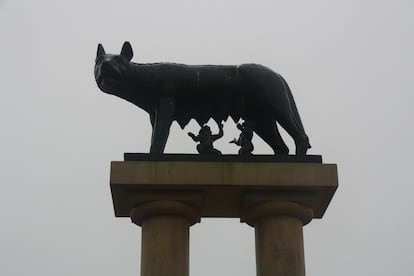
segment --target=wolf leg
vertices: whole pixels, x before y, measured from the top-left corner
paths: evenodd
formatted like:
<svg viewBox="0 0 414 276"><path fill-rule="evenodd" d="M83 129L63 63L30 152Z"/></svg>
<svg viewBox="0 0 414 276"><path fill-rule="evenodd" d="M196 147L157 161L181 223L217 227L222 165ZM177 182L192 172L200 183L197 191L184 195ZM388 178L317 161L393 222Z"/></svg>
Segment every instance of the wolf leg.
<svg viewBox="0 0 414 276"><path fill-rule="evenodd" d="M292 113L278 117L277 122L287 131L290 136L294 139L296 148L296 155L306 155L307 150L311 147L310 146L308 137L297 124L297 123L293 117L294 116Z"/></svg>
<svg viewBox="0 0 414 276"><path fill-rule="evenodd" d="M163 153L169 134L170 127L173 121L174 117L175 107L175 103L174 99L170 98L161 98L159 108L153 113L151 117L151 121L153 129L152 133L150 153L154 155L161 154Z"/></svg>
<svg viewBox="0 0 414 276"><path fill-rule="evenodd" d="M288 154L289 150L287 146L284 142L278 130L276 122L270 118L266 119L262 118L254 122L253 130L272 148L275 154Z"/></svg>

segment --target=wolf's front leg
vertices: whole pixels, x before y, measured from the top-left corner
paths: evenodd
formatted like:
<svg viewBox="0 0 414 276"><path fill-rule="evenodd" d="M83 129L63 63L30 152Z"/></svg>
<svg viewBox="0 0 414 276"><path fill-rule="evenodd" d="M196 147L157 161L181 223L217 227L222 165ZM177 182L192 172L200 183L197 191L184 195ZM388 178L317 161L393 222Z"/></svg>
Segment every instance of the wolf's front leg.
<svg viewBox="0 0 414 276"><path fill-rule="evenodd" d="M154 155L158 155L163 153L169 134L170 127L172 123L174 118L175 106L175 102L173 98L163 98L160 100L160 104L157 110L152 114L151 119L153 130L152 134L151 143L150 154Z"/></svg>

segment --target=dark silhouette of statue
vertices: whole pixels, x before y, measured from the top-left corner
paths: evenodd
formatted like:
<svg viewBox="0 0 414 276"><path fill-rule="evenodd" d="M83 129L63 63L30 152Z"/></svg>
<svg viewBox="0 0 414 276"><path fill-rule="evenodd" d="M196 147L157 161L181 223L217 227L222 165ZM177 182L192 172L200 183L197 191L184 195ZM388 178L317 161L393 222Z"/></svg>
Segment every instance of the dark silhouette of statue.
<svg viewBox="0 0 414 276"><path fill-rule="evenodd" d="M171 124L175 120L183 129L192 118L202 126L212 117L219 125L230 116L236 123L241 118L254 124L253 131L261 137L273 150L277 154L288 154L289 150L279 133L277 123L285 129L295 142L297 155L305 155L310 145L302 124L295 102L287 83L281 76L268 68L257 64L245 64L237 66L213 65L189 65L170 63L131 63L133 52L129 42L125 42L119 55L106 54L102 44L98 45L95 67L95 77L98 87L104 92L118 96L134 104L148 112L153 129L151 141L150 154L162 154L166 144Z"/></svg>
<svg viewBox="0 0 414 276"><path fill-rule="evenodd" d="M253 135L253 129L250 122L245 122L241 124L237 124L237 128L241 131L240 135L238 139L234 138L230 143L234 143L239 146L240 146L240 148L238 152L239 155L250 155L252 152L254 148L252 141Z"/></svg>
<svg viewBox="0 0 414 276"><path fill-rule="evenodd" d="M202 126L197 136L190 132L188 132L188 135L196 142L200 142L197 146L197 151L201 154L206 154L221 155L221 152L213 147L213 142L217 140L222 137L223 137L223 124L219 125L219 133L215 135L212 134L210 127L206 125Z"/></svg>

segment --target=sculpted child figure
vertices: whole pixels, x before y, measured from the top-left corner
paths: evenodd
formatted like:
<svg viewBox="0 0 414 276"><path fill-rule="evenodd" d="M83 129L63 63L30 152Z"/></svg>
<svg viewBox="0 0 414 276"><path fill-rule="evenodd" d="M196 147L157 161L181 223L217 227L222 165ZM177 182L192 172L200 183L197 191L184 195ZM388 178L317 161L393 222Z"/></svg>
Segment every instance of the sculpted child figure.
<svg viewBox="0 0 414 276"><path fill-rule="evenodd" d="M213 135L209 126L205 125L201 128L197 136L189 131L188 134L195 142L200 142L197 146L197 151L201 154L206 154L221 155L221 152L213 147L213 142L222 137L223 135L223 126L221 123L219 126L219 133L214 135Z"/></svg>
<svg viewBox="0 0 414 276"><path fill-rule="evenodd" d="M231 141L228 143L233 143L239 146L240 146L240 148L238 152L239 155L251 155L254 148L252 141L253 135L253 129L251 123L250 123L246 121L241 124L239 123L237 124L237 128L241 131L240 135L238 139L235 138Z"/></svg>

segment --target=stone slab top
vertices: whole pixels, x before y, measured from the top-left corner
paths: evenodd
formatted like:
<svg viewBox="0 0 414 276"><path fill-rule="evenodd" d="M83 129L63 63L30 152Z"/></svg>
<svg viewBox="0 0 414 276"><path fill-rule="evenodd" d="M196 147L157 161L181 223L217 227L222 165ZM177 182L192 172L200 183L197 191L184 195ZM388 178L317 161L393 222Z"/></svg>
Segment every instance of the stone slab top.
<svg viewBox="0 0 414 276"><path fill-rule="evenodd" d="M302 204L313 209L315 219L322 217L338 186L337 173L337 166L333 164L309 163L238 162L211 162L163 161L112 161L110 183L115 213L119 217L129 217L130 210L139 205L147 202L159 200L174 200L189 204L200 209L203 217L239 217L244 208L265 201L289 201Z"/></svg>
<svg viewBox="0 0 414 276"><path fill-rule="evenodd" d="M322 163L322 155L307 155L303 156L293 155L246 155L242 156L233 154L215 155L186 154L171 154L173 153L158 155L153 155L146 153L124 153L124 161L170 161L181 162L179 161L188 162L253 162L284 163Z"/></svg>

